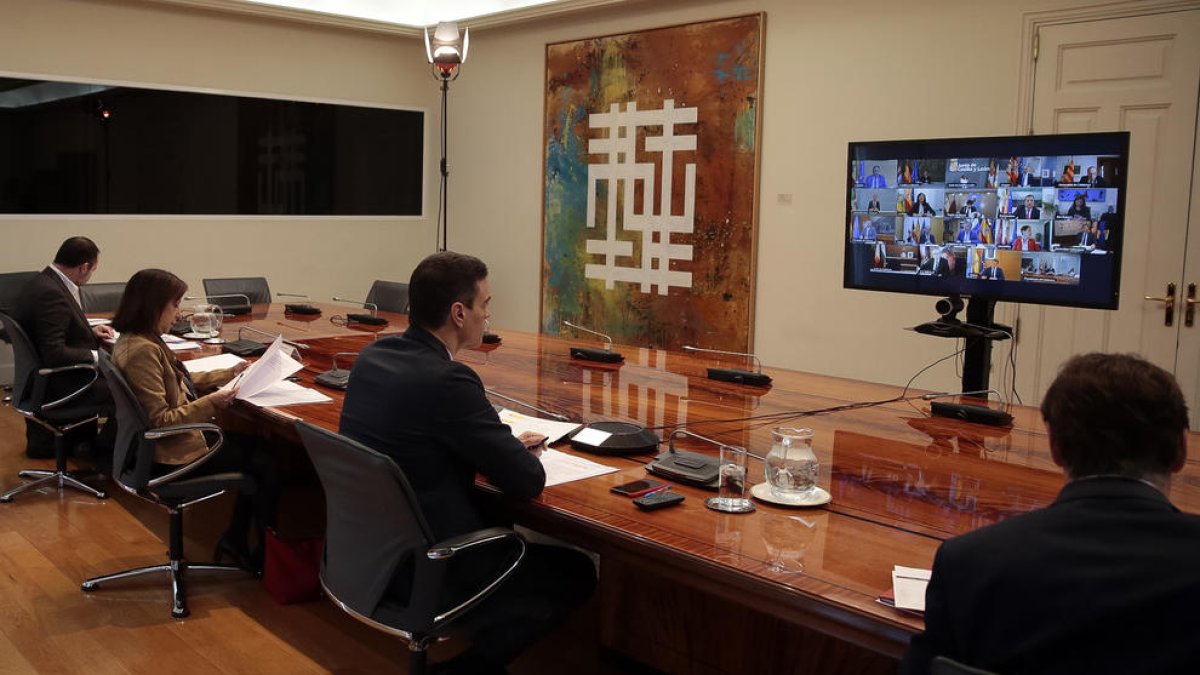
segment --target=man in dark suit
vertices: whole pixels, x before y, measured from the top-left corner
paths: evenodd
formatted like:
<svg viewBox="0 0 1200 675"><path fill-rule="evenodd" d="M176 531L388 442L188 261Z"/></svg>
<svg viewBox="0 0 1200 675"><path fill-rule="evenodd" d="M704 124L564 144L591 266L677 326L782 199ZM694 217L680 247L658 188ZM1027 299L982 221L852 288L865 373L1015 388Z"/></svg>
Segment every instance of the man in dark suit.
<svg viewBox="0 0 1200 675"><path fill-rule="evenodd" d="M108 325L90 327L81 305L78 290L90 280L99 263L99 248L88 237L71 237L62 243L52 263L23 287L12 316L24 329L38 353L44 367L53 368L83 363L96 363L100 340L112 337L114 333ZM102 415L110 417L107 430L97 442L100 447L111 450L116 425L111 420L112 398L102 380L95 383L87 394ZM53 457L53 441L41 427L27 422L27 454L34 457ZM84 384L91 376L81 374L77 376L59 376L50 380L50 399L65 396Z"/></svg>
<svg viewBox="0 0 1200 675"><path fill-rule="evenodd" d="M444 251L427 257L413 272L409 286L409 327L403 335L379 339L363 350L353 366L339 427L343 434L393 458L408 477L436 539L445 539L496 524L495 508L486 508L473 485L478 472L507 496L525 499L540 495L546 476L538 457L546 438L528 433L518 439L500 419L488 399L477 373L454 358L458 350L480 346L489 310L490 293L486 265L476 258ZM592 595L596 572L589 557L575 550L531 543L519 570L483 603L464 616L459 625L472 635L473 646L440 668L453 673L498 673L524 649L560 623L565 615ZM480 580L499 563L486 552L453 559L447 577L455 586L445 605L447 609L482 588ZM409 568L397 570L389 592L401 603L407 600L411 581Z"/></svg>
<svg viewBox="0 0 1200 675"><path fill-rule="evenodd" d="M1017 219L1037 219L1041 217L1040 210L1036 205L1036 198L1032 195L1025 195L1023 203L1018 205L1013 213Z"/></svg>
<svg viewBox="0 0 1200 675"><path fill-rule="evenodd" d="M1168 499L1170 476L1183 468L1187 459L1188 409L1173 375L1135 355L1093 353L1069 359L1045 395L1041 409L1047 428L1051 457L1064 470L1067 482L1052 505L944 542L936 555L926 597L926 630L912 639L901 673L925 673L936 655L998 673L1189 673L1200 663L1200 643L1195 638L1195 612L1200 603L1200 516L1179 512Z"/></svg>

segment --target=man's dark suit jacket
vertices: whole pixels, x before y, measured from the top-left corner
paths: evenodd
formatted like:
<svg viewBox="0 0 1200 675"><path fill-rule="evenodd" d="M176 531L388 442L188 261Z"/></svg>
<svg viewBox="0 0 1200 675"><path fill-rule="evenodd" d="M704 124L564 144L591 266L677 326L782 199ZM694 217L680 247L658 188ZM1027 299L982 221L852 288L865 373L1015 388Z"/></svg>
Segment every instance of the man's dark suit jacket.
<svg viewBox="0 0 1200 675"><path fill-rule="evenodd" d="M80 307L55 271L48 267L24 286L14 312L14 317L24 329L37 350L45 367L58 367L81 363L92 363L94 358L91 352L99 347L98 341Z"/></svg>
<svg viewBox="0 0 1200 675"><path fill-rule="evenodd" d="M443 539L492 525L475 503L474 474L481 473L507 496L534 497L541 493L546 477L540 461L515 438L486 397L480 378L470 367L452 360L445 345L425 329L413 325L402 335L377 340L363 350L353 366L340 420L341 433L393 458L405 472L436 538Z"/></svg>
<svg viewBox="0 0 1200 675"><path fill-rule="evenodd" d="M926 594L926 631L912 639L901 673L925 673L932 658L941 654L975 667L1006 674L1069 673L1200 673L1200 641L1196 637L1197 612L1200 607L1200 516L1181 513L1155 488L1133 479L1103 477L1075 481L1065 485L1053 505L944 542L935 557L932 579Z"/></svg>
<svg viewBox="0 0 1200 675"><path fill-rule="evenodd" d="M1027 211L1024 204L1022 203L1015 208L1014 214L1017 219L1039 219L1041 215L1040 212L1040 208L1036 206Z"/></svg>

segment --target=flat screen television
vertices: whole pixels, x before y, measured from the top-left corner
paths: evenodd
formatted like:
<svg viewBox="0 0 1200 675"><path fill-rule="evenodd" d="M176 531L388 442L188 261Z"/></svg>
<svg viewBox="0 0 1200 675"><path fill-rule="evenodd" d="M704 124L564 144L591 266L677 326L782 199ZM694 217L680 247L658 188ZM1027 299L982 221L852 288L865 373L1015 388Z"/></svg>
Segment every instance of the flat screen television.
<svg viewBox="0 0 1200 675"><path fill-rule="evenodd" d="M1004 301L1102 309L1118 309L1130 134L1126 131L1082 134L859 142L849 143L843 281L844 288L944 296L935 306L942 318L914 327L919 332L946 337L967 338L963 369L963 393L988 391L991 340L1011 338L1012 330L992 323L995 302ZM962 298L969 298L965 323L955 316L964 306Z"/></svg>
<svg viewBox="0 0 1200 675"><path fill-rule="evenodd" d="M845 224L844 287L848 288L1102 309L1118 308L1129 142L1129 132L896 141L850 142Z"/></svg>

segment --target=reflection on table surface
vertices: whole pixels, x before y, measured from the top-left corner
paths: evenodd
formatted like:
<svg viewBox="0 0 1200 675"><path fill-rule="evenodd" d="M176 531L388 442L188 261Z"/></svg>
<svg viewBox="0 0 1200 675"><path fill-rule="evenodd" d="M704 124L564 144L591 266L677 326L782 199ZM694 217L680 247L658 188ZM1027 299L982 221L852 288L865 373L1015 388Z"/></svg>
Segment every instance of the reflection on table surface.
<svg viewBox="0 0 1200 675"><path fill-rule="evenodd" d="M609 493L610 486L642 477L649 456L589 458L619 468L617 473L549 488L538 501L513 505L523 523L606 554L650 557L666 568L683 571L697 587L718 585L751 603L769 603L773 612L883 653L898 654L921 622L873 601L889 584L893 564L929 568L939 541L1051 503L1064 479L1051 460L1040 415L1032 408L1015 408L1013 428L997 428L929 416L924 390L907 392L908 400L897 400L901 388L767 367L773 386L751 387L706 379L707 366L743 366L704 355L618 345L624 364L597 364L571 360L567 349L586 340L499 330L504 342L459 353L491 390L583 422L611 419L634 421L665 435L676 425L763 456L771 447L770 429L780 425L812 427L821 468L818 484L832 494L833 502L817 508L793 509L760 502L755 514L720 514L703 507L704 489L676 486L688 499L679 507L648 513L638 511L628 499ZM380 312L391 321L387 327L340 326L328 320L347 308L322 304L322 317L284 315L281 305L261 306L247 316L226 320L225 334L244 324L308 344L302 379L335 399L333 404L303 405L268 412L239 405L241 413L274 423L277 434L290 434L290 420L298 417L336 431L343 393L313 384L312 377L329 368L332 353L359 351L375 338L404 330L407 316ZM1200 512L1200 475L1197 436L1192 434L1188 467L1174 482L1170 498L1183 510ZM882 401L879 405L819 414L805 414L855 403ZM762 462L750 460L751 484L763 481ZM681 440L677 446L706 453L716 449Z"/></svg>

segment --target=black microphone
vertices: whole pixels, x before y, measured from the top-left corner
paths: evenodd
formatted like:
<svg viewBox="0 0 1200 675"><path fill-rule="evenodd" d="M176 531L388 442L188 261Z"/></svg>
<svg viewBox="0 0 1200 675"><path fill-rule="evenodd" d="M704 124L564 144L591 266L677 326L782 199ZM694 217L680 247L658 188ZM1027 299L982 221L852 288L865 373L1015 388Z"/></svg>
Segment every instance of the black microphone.
<svg viewBox="0 0 1200 675"><path fill-rule="evenodd" d="M351 356L356 357L358 354L354 352L341 352L335 353L331 356L332 368L319 374L313 379L316 383L329 387L342 390L347 389L350 375L350 369L340 369L336 360L338 356Z"/></svg>
<svg viewBox="0 0 1200 675"><path fill-rule="evenodd" d="M273 340L282 336L274 334L249 326L244 326L239 329L237 340L223 345L223 351L244 357L251 356L260 356L266 352L268 345L258 341L243 338L244 331L249 331L265 336ZM308 350L309 346L284 339L283 342L299 350Z"/></svg>
<svg viewBox="0 0 1200 675"><path fill-rule="evenodd" d="M501 394L492 389L485 388L485 392L489 395L526 407L536 412L547 416L559 421L566 422L572 421L566 416L540 408L530 403Z"/></svg>
<svg viewBox="0 0 1200 675"><path fill-rule="evenodd" d="M975 405L962 403L950 403L933 401L930 407L930 411L932 415L964 420L970 422L995 426L1007 426L1012 424L1013 416L1006 411L994 409L988 406ZM967 396L984 393L994 393L994 389L955 393L946 392L922 395L922 400L930 400L947 396Z"/></svg>
<svg viewBox="0 0 1200 675"><path fill-rule="evenodd" d="M334 296L332 300L339 302L351 303L366 306L371 307L371 314L353 313L346 313L347 322L355 322L375 326L385 326L389 323L387 319L378 316L378 304Z"/></svg>
<svg viewBox="0 0 1200 675"><path fill-rule="evenodd" d="M684 344L681 349L686 352L718 354L722 355L747 357L753 362L757 363L757 371L729 368L707 368L707 375L709 379L756 386L769 386L772 381L771 377L761 372L761 361L752 353L734 352L730 351L700 348Z"/></svg>
<svg viewBox="0 0 1200 675"><path fill-rule="evenodd" d="M285 314L292 314L318 316L321 315L321 310L309 303L288 303L284 305L285 309ZM309 296L305 294L297 294L279 292L275 294L278 297L289 297L302 298L307 300Z"/></svg>
<svg viewBox="0 0 1200 675"><path fill-rule="evenodd" d="M675 449L675 438L682 436L689 436L721 448L727 445L711 439L682 429L677 429L669 435L667 451L661 453L645 466L648 472L692 485L711 488L717 488L720 458L689 451Z"/></svg>
<svg viewBox="0 0 1200 675"><path fill-rule="evenodd" d="M604 338L606 344L604 349L581 347L571 347L569 351L572 358L589 361L608 363L620 363L624 362L624 356L617 352L612 351L613 342L610 336L593 330L576 325L564 319L563 324L568 327Z"/></svg>
<svg viewBox="0 0 1200 675"><path fill-rule="evenodd" d="M220 303L214 303L221 307L223 313L230 315L241 315L250 313L252 310L252 304L248 295L237 293L231 293L227 294L223 294L196 296L185 296L183 300L206 300L236 298L241 298L246 303L243 305L227 305Z"/></svg>

